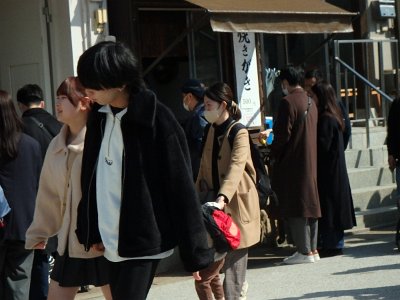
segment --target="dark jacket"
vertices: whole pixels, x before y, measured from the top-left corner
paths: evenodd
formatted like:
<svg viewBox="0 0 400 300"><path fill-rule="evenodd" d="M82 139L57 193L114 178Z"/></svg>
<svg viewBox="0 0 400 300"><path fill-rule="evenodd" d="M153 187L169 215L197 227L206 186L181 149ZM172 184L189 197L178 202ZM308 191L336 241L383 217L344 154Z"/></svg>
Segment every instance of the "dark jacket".
<svg viewBox="0 0 400 300"><path fill-rule="evenodd" d="M346 106L343 102L339 100L337 102L342 114L344 125L344 131L342 132L343 138L344 151L345 149L346 151L348 144L349 140L351 136L351 131L352 129L350 120L348 112Z"/></svg>
<svg viewBox="0 0 400 300"><path fill-rule="evenodd" d="M213 261L213 251L208 248L205 228L202 219L200 203L196 193L191 173L190 158L184 132L169 109L159 102L151 91L145 90L133 96L130 100L127 112L121 120L121 127L124 143L123 176L118 252L121 257L138 257L158 254L179 245L181 257L185 267L189 272L204 268ZM96 193L96 164L99 153L105 121L105 114L98 112L99 106L95 105L88 119L82 166L82 200L78 209L77 237L86 248L101 241L98 224Z"/></svg>
<svg viewBox="0 0 400 300"><path fill-rule="evenodd" d="M271 148L271 155L274 161L273 170L271 180L272 187L278 196L281 216L285 218L292 217L318 218L321 216L318 193L317 182L317 124L318 116L317 107L312 100L307 117L303 117L308 105L308 97L302 88L298 88L282 99L279 108L277 118L273 126L274 138ZM302 118L301 122L297 120Z"/></svg>
<svg viewBox="0 0 400 300"><path fill-rule="evenodd" d="M332 116L323 113L318 120L318 141L317 145L318 153L318 187L322 217L319 222L319 227L322 231L351 229L356 223L353 203L348 175L346 166L343 141L343 134L336 119Z"/></svg>
<svg viewBox="0 0 400 300"><path fill-rule="evenodd" d="M187 140L188 144L191 161L193 176L194 181L196 181L199 169L201 157L202 144L202 140L205 126L208 124L204 117L204 104L200 101L183 126Z"/></svg>
<svg viewBox="0 0 400 300"><path fill-rule="evenodd" d="M400 97L399 99L394 100L390 108L388 116L387 125L387 141L386 139L388 154L393 156L396 160L400 160Z"/></svg>
<svg viewBox="0 0 400 300"><path fill-rule="evenodd" d="M42 158L44 159L48 146L52 138L59 133L62 125L57 119L45 110L41 108L32 108L27 110L23 113L22 118L24 125L24 133L32 137L40 143L42 154ZM51 138L45 133L44 129L39 127L37 123L35 123L32 117L36 118L42 124L50 134Z"/></svg>
<svg viewBox="0 0 400 300"><path fill-rule="evenodd" d="M37 141L25 134L21 134L21 136L18 147L18 156L12 160L4 160L0 159L0 184L4 191L7 200L11 208L10 212L6 217L6 227L4 239L25 241L25 235L28 228L32 221L34 212L36 196L42 163L40 147Z"/></svg>

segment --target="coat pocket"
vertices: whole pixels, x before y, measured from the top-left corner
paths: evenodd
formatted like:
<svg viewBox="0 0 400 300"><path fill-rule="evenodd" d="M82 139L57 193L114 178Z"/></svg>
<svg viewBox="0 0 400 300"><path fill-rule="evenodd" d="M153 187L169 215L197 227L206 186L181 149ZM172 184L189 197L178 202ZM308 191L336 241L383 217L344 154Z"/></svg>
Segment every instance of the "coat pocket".
<svg viewBox="0 0 400 300"><path fill-rule="evenodd" d="M251 190L247 191L249 192L241 193L237 193L237 201L238 213L240 220L241 223L246 224L251 222L255 220L259 214L258 200L258 196L257 193L256 193Z"/></svg>

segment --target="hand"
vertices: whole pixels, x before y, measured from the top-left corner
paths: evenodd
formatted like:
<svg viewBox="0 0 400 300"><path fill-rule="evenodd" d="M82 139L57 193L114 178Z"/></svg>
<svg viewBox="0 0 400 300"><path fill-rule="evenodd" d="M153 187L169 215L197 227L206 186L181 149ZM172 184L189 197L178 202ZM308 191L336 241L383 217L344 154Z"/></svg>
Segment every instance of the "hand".
<svg viewBox="0 0 400 300"><path fill-rule="evenodd" d="M265 144L266 142L266 140L270 134L273 130L272 129L268 129L264 131L262 131L260 132L258 138L258 139L261 144Z"/></svg>
<svg viewBox="0 0 400 300"><path fill-rule="evenodd" d="M43 241L39 243L34 246L33 245L33 249L35 249L44 250L46 246L46 242Z"/></svg>
<svg viewBox="0 0 400 300"><path fill-rule="evenodd" d="M394 155L389 155L388 158L389 169L393 172L396 167L396 161L394 157L392 156Z"/></svg>
<svg viewBox="0 0 400 300"><path fill-rule="evenodd" d="M224 196L220 196L216 199L215 203L216 202L219 208L219 209L223 210L226 204L225 202L225 198Z"/></svg>
<svg viewBox="0 0 400 300"><path fill-rule="evenodd" d="M195 272L192 273L194 279L197 281L201 280L201 276L199 275L199 271Z"/></svg>
<svg viewBox="0 0 400 300"><path fill-rule="evenodd" d="M91 248L96 251L103 252L104 252L105 248L103 244L104 243L96 243L98 244L93 244Z"/></svg>

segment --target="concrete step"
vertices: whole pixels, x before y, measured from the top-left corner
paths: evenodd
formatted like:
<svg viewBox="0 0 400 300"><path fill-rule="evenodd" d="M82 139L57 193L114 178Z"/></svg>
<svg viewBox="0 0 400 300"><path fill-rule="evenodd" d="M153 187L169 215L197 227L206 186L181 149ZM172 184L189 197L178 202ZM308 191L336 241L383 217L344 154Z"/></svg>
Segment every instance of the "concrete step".
<svg viewBox="0 0 400 300"><path fill-rule="evenodd" d="M395 178L393 173L386 167L364 167L360 168L348 168L348 174L351 188L356 189L365 187L380 186L390 185L395 183Z"/></svg>
<svg viewBox="0 0 400 300"><path fill-rule="evenodd" d="M393 226L396 224L399 217L399 212L396 205L388 206L377 208L369 209L362 211L356 212L356 216L357 226L351 230L355 231L366 228L370 228L370 229L386 227Z"/></svg>
<svg viewBox="0 0 400 300"><path fill-rule="evenodd" d="M356 211L362 211L370 209L378 208L386 206L391 206L396 205L396 184L389 184L391 185L377 186L372 186L355 189L352 189L352 192L354 207Z"/></svg>
<svg viewBox="0 0 400 300"><path fill-rule="evenodd" d="M367 132L365 127L352 127L352 134L349 142L348 149L362 149L367 148ZM380 126L375 127L370 127L370 143L369 147L374 147L381 146L385 145L386 136L387 132L386 131L386 127Z"/></svg>
<svg viewBox="0 0 400 300"><path fill-rule="evenodd" d="M368 148L360 149L354 149L346 150L345 155L346 160L346 164L348 168L354 168L374 166L387 166L387 161L388 155L386 146L377 146L377 147L366 149Z"/></svg>

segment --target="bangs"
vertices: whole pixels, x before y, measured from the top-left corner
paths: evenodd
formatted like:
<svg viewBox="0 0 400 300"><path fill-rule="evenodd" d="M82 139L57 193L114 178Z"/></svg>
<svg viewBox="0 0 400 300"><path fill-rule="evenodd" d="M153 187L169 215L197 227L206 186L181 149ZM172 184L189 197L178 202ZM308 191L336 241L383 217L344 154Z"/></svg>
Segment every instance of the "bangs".
<svg viewBox="0 0 400 300"><path fill-rule="evenodd" d="M68 77L61 83L57 90L56 95L59 96L63 95L67 97L71 103L75 106L77 106L81 98L85 97L85 92L84 88L77 78L75 77Z"/></svg>

